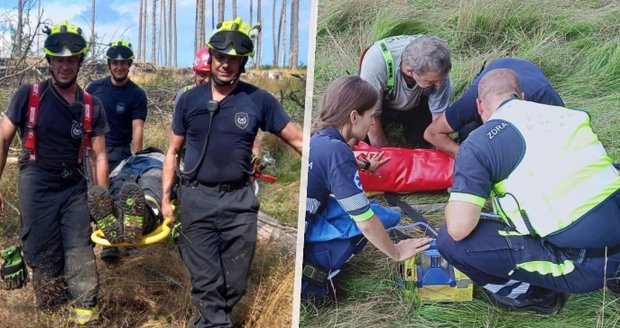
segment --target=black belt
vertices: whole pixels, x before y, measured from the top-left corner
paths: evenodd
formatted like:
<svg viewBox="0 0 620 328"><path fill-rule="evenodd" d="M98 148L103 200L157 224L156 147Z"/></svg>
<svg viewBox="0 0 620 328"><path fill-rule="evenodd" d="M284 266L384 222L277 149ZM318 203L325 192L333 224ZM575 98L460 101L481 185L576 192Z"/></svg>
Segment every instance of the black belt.
<svg viewBox="0 0 620 328"><path fill-rule="evenodd" d="M62 168L44 168L36 164L31 165L34 166L43 171L51 175L54 175L62 177L63 179L67 178L72 177L75 175L81 175L80 170L78 166L73 167L69 166ZM30 165L23 167L25 168L30 166Z"/></svg>
<svg viewBox="0 0 620 328"><path fill-rule="evenodd" d="M228 192L243 188L249 184L249 179L246 178L235 182L231 182L223 183L219 182L211 183L205 183L195 180L187 183L188 186L196 186L201 185L210 188L217 188L221 192Z"/></svg>

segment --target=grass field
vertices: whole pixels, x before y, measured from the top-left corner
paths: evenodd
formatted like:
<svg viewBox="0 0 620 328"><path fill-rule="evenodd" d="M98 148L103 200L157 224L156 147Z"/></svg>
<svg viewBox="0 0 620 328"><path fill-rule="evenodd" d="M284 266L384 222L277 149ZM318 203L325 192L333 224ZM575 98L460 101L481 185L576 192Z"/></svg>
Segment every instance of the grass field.
<svg viewBox="0 0 620 328"><path fill-rule="evenodd" d="M115 327L176 328L185 327L192 311L189 299L189 276L174 244L169 241L157 245L143 248L137 255L126 257L116 264L108 264L99 260L100 246L95 247L100 283L99 301L102 311L102 327ZM292 310L295 252L287 245L283 245L276 240L258 242L246 295L233 311L233 321L237 326L250 327L290 327ZM259 195L261 210L284 224L296 227L299 197L300 157L277 138L265 133L261 147L276 158L276 165L265 173L275 175L278 180L274 185L262 184ZM146 91L149 98L149 115L145 127L145 147L154 146L166 151L173 104L177 91L183 86L193 82L189 73L161 70L156 73L144 73L135 75L131 78ZM34 294L31 285L15 292L0 289L0 327L22 328L39 327L33 302ZM291 93L303 100L305 96L305 83L297 78L291 77L289 73L306 74L303 70L292 72L284 70L282 80L275 81L262 77L266 72L254 71L255 77L249 82L264 88L273 93L297 124L302 124L303 108L291 100ZM0 217L0 249L18 242L19 215L9 206ZM0 189L10 204L18 206L17 186L18 171L15 164L8 164L2 177ZM5 109L18 84L4 83L0 86L0 108ZM19 147L19 141L15 138L10 156L15 156ZM67 324L59 324L54 327L72 327ZM89 81L80 81L82 86ZM100 77L88 75L91 79Z"/></svg>
<svg viewBox="0 0 620 328"><path fill-rule="evenodd" d="M559 92L569 108L586 110L591 116L594 128L613 161L620 162L620 113L620 2L601 0L590 1L510 0L382 0L366 1L362 7L354 0L319 1L314 97L315 117L317 100L330 82L341 75L357 73L359 56L362 50L377 40L391 35L410 34L436 35L448 41L453 54L453 69L451 73L454 101L461 95L485 62L501 57L510 56L528 59L540 66ZM610 327L620 326L619 303L611 293L601 291L571 296L565 308L558 315L546 316L529 313L511 313L495 308L480 290L476 290L473 303L420 305L405 298L394 282L395 264L370 245L365 251L350 262L336 280L338 291L337 302L329 304L302 303L301 326L306 327ZM406 195L407 202L415 204L447 202L447 192ZM437 228L443 221L442 211L428 214L430 220Z"/></svg>

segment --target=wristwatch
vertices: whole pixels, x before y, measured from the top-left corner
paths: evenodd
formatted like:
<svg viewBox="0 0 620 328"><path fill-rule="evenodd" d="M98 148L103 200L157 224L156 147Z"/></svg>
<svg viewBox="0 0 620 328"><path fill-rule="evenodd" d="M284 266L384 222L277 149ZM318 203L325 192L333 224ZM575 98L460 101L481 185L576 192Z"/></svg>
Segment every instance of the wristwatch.
<svg viewBox="0 0 620 328"><path fill-rule="evenodd" d="M364 164L364 167L360 170L366 171L370 168L371 164L371 162L367 159L362 157L358 159Z"/></svg>

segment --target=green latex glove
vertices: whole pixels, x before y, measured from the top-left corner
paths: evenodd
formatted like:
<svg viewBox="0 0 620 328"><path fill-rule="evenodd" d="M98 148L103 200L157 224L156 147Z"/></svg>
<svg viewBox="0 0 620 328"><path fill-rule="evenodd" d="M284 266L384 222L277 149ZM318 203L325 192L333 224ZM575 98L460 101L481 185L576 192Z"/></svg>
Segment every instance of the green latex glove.
<svg viewBox="0 0 620 328"><path fill-rule="evenodd" d="M180 222L179 222L174 223L174 224L170 235L172 240L175 242L177 242L181 234L181 229L182 227Z"/></svg>
<svg viewBox="0 0 620 328"><path fill-rule="evenodd" d="M29 279L28 273L22 256L20 247L14 245L2 251L1 255L3 262L0 268L0 277L4 283L4 289L10 290L14 289L18 289L26 286Z"/></svg>

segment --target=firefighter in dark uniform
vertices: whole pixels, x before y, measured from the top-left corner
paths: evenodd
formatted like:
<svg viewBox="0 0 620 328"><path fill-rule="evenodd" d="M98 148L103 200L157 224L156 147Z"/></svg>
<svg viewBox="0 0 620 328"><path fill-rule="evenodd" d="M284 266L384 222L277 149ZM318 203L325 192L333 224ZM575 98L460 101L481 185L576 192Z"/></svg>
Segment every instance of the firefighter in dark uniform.
<svg viewBox="0 0 620 328"><path fill-rule="evenodd" d="M43 47L52 77L38 85L40 90L38 114L34 114L28 100L32 98L30 85L22 85L14 95L0 123L0 175L3 171L9 146L18 129L24 141L24 148L19 159L19 206L21 214L20 237L22 241L25 262L32 270L36 306L42 316L49 315L71 300L73 319L77 324L87 324L98 320L99 316L97 303L98 279L94 253L89 237L91 232L89 212L87 206L87 181L81 167L83 151L87 151L94 164L93 181L106 188L108 184L108 172L104 135L108 128L102 104L96 97L92 97L92 130L90 134L91 150L86 145L84 125L88 104L86 93L75 83L80 67L88 50L88 46L80 28L66 21L47 30L48 34ZM36 121L33 129L27 129L29 119ZM3 266L3 280L7 278L7 262ZM25 147L30 141L34 144L29 150ZM25 136L34 131L35 135L30 137Z"/></svg>
<svg viewBox="0 0 620 328"><path fill-rule="evenodd" d="M107 60L111 76L94 81L87 87L86 91L100 98L104 105L110 129L106 136L107 157L110 171L113 171L120 162L143 149L143 135L144 125L147 115L147 97L145 92L129 78L128 74L135 56L129 42L124 40L120 40L111 43L106 53Z"/></svg>
<svg viewBox="0 0 620 328"><path fill-rule="evenodd" d="M274 133L301 154L302 142L301 129L291 122L288 116L274 97L267 92L239 79L244 65L253 53L253 45L249 36L250 26L237 18L219 24L217 29L207 44L211 51L212 78L208 83L199 85L184 93L177 103L172 124L172 131L164 163L162 209L163 217L172 217L173 213L170 201L177 156L185 144L184 167L178 196L181 201L180 219L183 226L179 242L182 258L190 273L192 286L191 295L192 301L198 312L189 324L198 327L228 327L232 325L230 317L231 310L245 292L249 268L253 257L257 234L257 214L259 205L250 182L252 146L259 129Z"/></svg>

